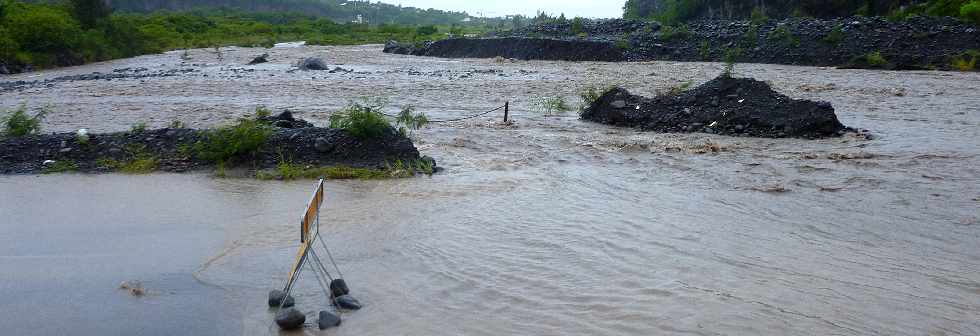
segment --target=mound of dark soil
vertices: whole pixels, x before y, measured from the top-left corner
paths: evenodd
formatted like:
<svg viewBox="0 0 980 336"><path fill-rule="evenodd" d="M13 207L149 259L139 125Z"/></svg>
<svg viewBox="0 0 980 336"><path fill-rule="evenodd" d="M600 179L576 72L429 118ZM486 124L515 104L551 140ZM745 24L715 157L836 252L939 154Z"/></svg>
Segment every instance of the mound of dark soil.
<svg viewBox="0 0 980 336"><path fill-rule="evenodd" d="M603 61L625 61L623 50L619 49L615 43L607 41L550 39L540 38L509 38L475 39L460 38L443 40L429 43L422 46L392 42L387 43L384 51L390 53L455 58L487 58L500 57L525 60Z"/></svg>
<svg viewBox="0 0 980 336"><path fill-rule="evenodd" d="M791 99L773 90L767 83L747 78L735 78L721 76L692 90L649 98L633 95L621 88L615 88L603 94L583 112L582 119L617 126L631 127L660 132L695 132L777 138L782 137L819 138L841 135L849 129L839 122L830 103Z"/></svg>
<svg viewBox="0 0 980 336"><path fill-rule="evenodd" d="M110 172L119 168L106 166L106 162L127 163L139 158L149 158L155 161L155 170L161 171L180 172L211 167L214 163L201 160L194 155L193 145L203 138L206 130L182 129L157 129L138 132L124 132L101 134L88 134L88 141L81 141L76 133L62 133L0 139L0 174L26 174L41 173L56 167L71 167L67 170L86 172ZM411 140L393 129L382 136L367 140L363 140L353 137L344 130L312 127L294 128L277 128L263 145L253 154L238 158L230 164L251 169L273 168L284 159L293 163L314 166L345 166L365 168L383 168L385 164L399 160L406 162L420 159L420 155Z"/></svg>

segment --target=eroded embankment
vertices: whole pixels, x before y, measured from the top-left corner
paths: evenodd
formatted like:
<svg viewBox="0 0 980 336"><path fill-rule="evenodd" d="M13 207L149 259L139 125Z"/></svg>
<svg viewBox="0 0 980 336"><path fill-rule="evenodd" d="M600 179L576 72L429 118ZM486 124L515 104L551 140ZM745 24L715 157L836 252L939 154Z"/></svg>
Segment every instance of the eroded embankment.
<svg viewBox="0 0 980 336"><path fill-rule="evenodd" d="M838 121L831 103L792 99L772 90L768 84L752 79L721 76L691 90L672 93L651 98L633 95L623 88L614 88L605 92L587 107L582 115L582 119L607 124L661 132L695 132L762 137L792 137L815 138L841 135L849 129Z"/></svg>
<svg viewBox="0 0 980 336"><path fill-rule="evenodd" d="M182 172L213 167L218 164L254 170L275 168L284 163L301 167L333 167L383 169L396 162L413 163L423 160L411 140L393 129L379 136L365 139L355 137L345 130L314 127L302 121L277 120L264 127L265 136L258 140L256 131L242 128L228 128L222 135L213 130L201 130L182 128L171 128L99 134L60 133L0 139L0 174L27 174L70 171L89 172L111 172L116 171L140 173L154 171ZM259 144L252 150L244 150L250 142Z"/></svg>
<svg viewBox="0 0 980 336"><path fill-rule="evenodd" d="M502 57L522 59L589 61L641 61L662 60L685 61L721 61L732 59L738 62L893 69L975 70L975 59L980 58L980 31L976 26L956 19L916 17L901 21L890 21L883 18L852 17L833 19L796 18L755 22L743 21L707 20L676 26L664 26L655 22L623 20L586 21L576 25L569 21L543 24L492 34L491 38L469 39L451 39L414 46L390 43L384 51L392 53L442 57Z"/></svg>
<svg viewBox="0 0 980 336"><path fill-rule="evenodd" d="M461 58L487 58L500 57L525 60L601 61L613 62L626 60L622 49L618 48L614 43L607 41L579 40L566 40L539 38L528 38L508 37L506 38L474 39L450 39L427 43L420 45L389 42L385 45L384 52L389 53L422 56Z"/></svg>

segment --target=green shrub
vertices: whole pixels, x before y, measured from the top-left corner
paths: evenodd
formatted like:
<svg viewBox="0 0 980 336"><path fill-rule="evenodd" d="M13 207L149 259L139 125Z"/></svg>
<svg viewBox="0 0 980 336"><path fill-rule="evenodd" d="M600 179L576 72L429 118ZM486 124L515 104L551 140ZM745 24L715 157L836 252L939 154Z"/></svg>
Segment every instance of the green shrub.
<svg viewBox="0 0 980 336"><path fill-rule="evenodd" d="M584 26L584 19L580 17L576 17L572 19L571 24L570 30L571 34L576 35L584 34L585 33Z"/></svg>
<svg viewBox="0 0 980 336"><path fill-rule="evenodd" d="M724 58L725 66L724 70L722 75L726 77L733 77L735 69L735 65L742 52L742 48L734 48L726 49Z"/></svg>
<svg viewBox="0 0 980 336"><path fill-rule="evenodd" d="M397 116L396 120L397 124L405 127L410 130L416 130L420 129L429 123L428 117L423 113L415 113L415 108L410 105L403 108Z"/></svg>
<svg viewBox="0 0 980 336"><path fill-rule="evenodd" d="M956 70L961 71L972 71L976 70L977 59L980 58L980 51L976 50L970 50L960 55L952 57L951 62L951 67Z"/></svg>
<svg viewBox="0 0 980 336"><path fill-rule="evenodd" d="M8 115L0 119L3 125L3 135L10 137L20 137L39 133L41 129L41 122L47 112L46 111L42 111L32 117L27 114L26 107L22 106Z"/></svg>
<svg viewBox="0 0 980 336"><path fill-rule="evenodd" d="M964 4L960 9L960 16L977 24L980 24L980 0L973 0L968 3Z"/></svg>
<svg viewBox="0 0 980 336"><path fill-rule="evenodd" d="M754 24L749 26L749 27L746 31L742 36L741 42L745 47L750 48L754 48L758 44L759 26Z"/></svg>
<svg viewBox="0 0 980 336"><path fill-rule="evenodd" d="M822 40L824 42L831 45L838 45L844 39L843 26L839 24L837 25L829 32L826 35Z"/></svg>
<svg viewBox="0 0 980 336"><path fill-rule="evenodd" d="M254 113L256 118L265 118L271 116L272 113L273 112L264 106L257 106Z"/></svg>
<svg viewBox="0 0 980 336"><path fill-rule="evenodd" d="M419 36L429 36L437 33L438 29L434 26L428 25L430 26L421 26L416 29L416 35Z"/></svg>
<svg viewBox="0 0 980 336"><path fill-rule="evenodd" d="M699 55L702 60L707 61L711 59L711 49L710 42L707 40L703 40L705 41L702 41L699 47Z"/></svg>
<svg viewBox="0 0 980 336"><path fill-rule="evenodd" d="M28 5L20 4L11 7L3 22L11 38L26 52L51 53L64 53L77 47L78 37L83 33L78 23L61 7L44 5Z"/></svg>
<svg viewBox="0 0 980 336"><path fill-rule="evenodd" d="M202 135L202 139L194 144L194 150L197 157L207 161L223 165L234 159L253 153L266 143L272 132L271 128L251 119L240 119L237 124L207 131Z"/></svg>
<svg viewBox="0 0 980 336"><path fill-rule="evenodd" d="M532 110L540 112L546 115L552 115L571 110L564 98L559 96L555 97L549 97L535 98L531 100L531 106Z"/></svg>
<svg viewBox="0 0 980 336"><path fill-rule="evenodd" d="M580 110L583 110L588 107L595 103L602 96L610 91L615 87L608 87L604 89L601 89L593 86L589 86L579 92L579 96L582 101L582 105L580 106Z"/></svg>
<svg viewBox="0 0 980 336"><path fill-rule="evenodd" d="M797 47L801 44L799 38L794 35L786 26L779 26L772 32L770 36L770 40L780 43L787 47Z"/></svg>
<svg viewBox="0 0 980 336"><path fill-rule="evenodd" d="M865 60L868 65L876 67L884 67L888 65L888 62L882 55L879 51L874 51L876 52L869 53L865 56Z"/></svg>
<svg viewBox="0 0 980 336"><path fill-rule="evenodd" d="M135 134L140 134L145 132L147 128L147 124L144 122L139 122L131 127L130 133Z"/></svg>
<svg viewBox="0 0 980 336"><path fill-rule="evenodd" d="M369 106L365 104L355 103L351 103L345 109L333 113L329 118L329 127L333 128L344 129L353 136L359 139L367 139L380 137L393 128L380 111L382 105Z"/></svg>
<svg viewBox="0 0 980 336"><path fill-rule="evenodd" d="M690 37L690 32L687 25L672 26L666 25L661 28L660 33L660 37L662 40L669 41L675 39L682 39Z"/></svg>
<svg viewBox="0 0 980 336"><path fill-rule="evenodd" d="M751 24L756 26L761 25L765 23L770 19L766 16L765 12L759 7L754 7L751 13L750 20Z"/></svg>

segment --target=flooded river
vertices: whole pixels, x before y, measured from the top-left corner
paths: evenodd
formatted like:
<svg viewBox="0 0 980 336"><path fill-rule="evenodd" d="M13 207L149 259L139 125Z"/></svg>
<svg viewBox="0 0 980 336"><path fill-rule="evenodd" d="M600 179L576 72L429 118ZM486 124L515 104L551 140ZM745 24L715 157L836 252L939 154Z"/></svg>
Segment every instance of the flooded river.
<svg viewBox="0 0 980 336"><path fill-rule="evenodd" d="M760 78L791 97L831 101L844 125L871 130L873 139L854 136L821 140L735 138L702 134L656 134L581 122L574 111L547 115L530 104L536 99L561 95L573 106L582 87L617 84L647 95L690 81L700 84L721 72L721 64L656 62L630 64L437 59L381 54L381 46L283 47L268 49L191 50L185 61L178 52L0 78L0 81L37 80L129 68L147 72L191 68L179 76L52 82L0 92L2 106L49 107L46 131L119 131L141 122L160 128L177 119L194 127L227 123L261 105L297 110L297 116L324 126L329 113L360 97L388 97L391 112L410 103L433 119L449 119L486 111L510 101L515 125L501 125L499 113L460 122L438 123L416 133L418 147L447 170L431 177L382 181L329 181L321 230L354 294L366 308L346 315L342 327L322 332L307 327L309 335L594 335L599 334L796 335L980 335L980 73L893 72L740 64L736 75ZM265 304L267 290L281 286L298 244L297 222L313 187L312 181L282 182L216 178L204 174L0 176L0 328L12 334L267 335L279 333ZM311 278L298 283L297 307L311 314L327 305ZM290 71L292 62L315 55L344 71ZM121 281L141 281L148 293L137 298L118 288ZM267 51L272 62L255 66L240 65Z"/></svg>

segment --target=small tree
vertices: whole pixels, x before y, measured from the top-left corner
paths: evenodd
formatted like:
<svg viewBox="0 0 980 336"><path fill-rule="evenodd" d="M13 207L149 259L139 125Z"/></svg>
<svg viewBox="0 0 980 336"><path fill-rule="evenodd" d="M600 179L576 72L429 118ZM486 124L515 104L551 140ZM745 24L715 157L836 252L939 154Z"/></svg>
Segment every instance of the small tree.
<svg viewBox="0 0 980 336"><path fill-rule="evenodd" d="M430 26L421 26L416 29L416 35L421 36L427 36L432 35L438 32L438 29L434 26L428 25Z"/></svg>
<svg viewBox="0 0 980 336"><path fill-rule="evenodd" d="M98 25L98 23L109 17L112 11L111 7L107 4L105 0L69 0L69 5L73 15L81 24L84 29L92 28Z"/></svg>

